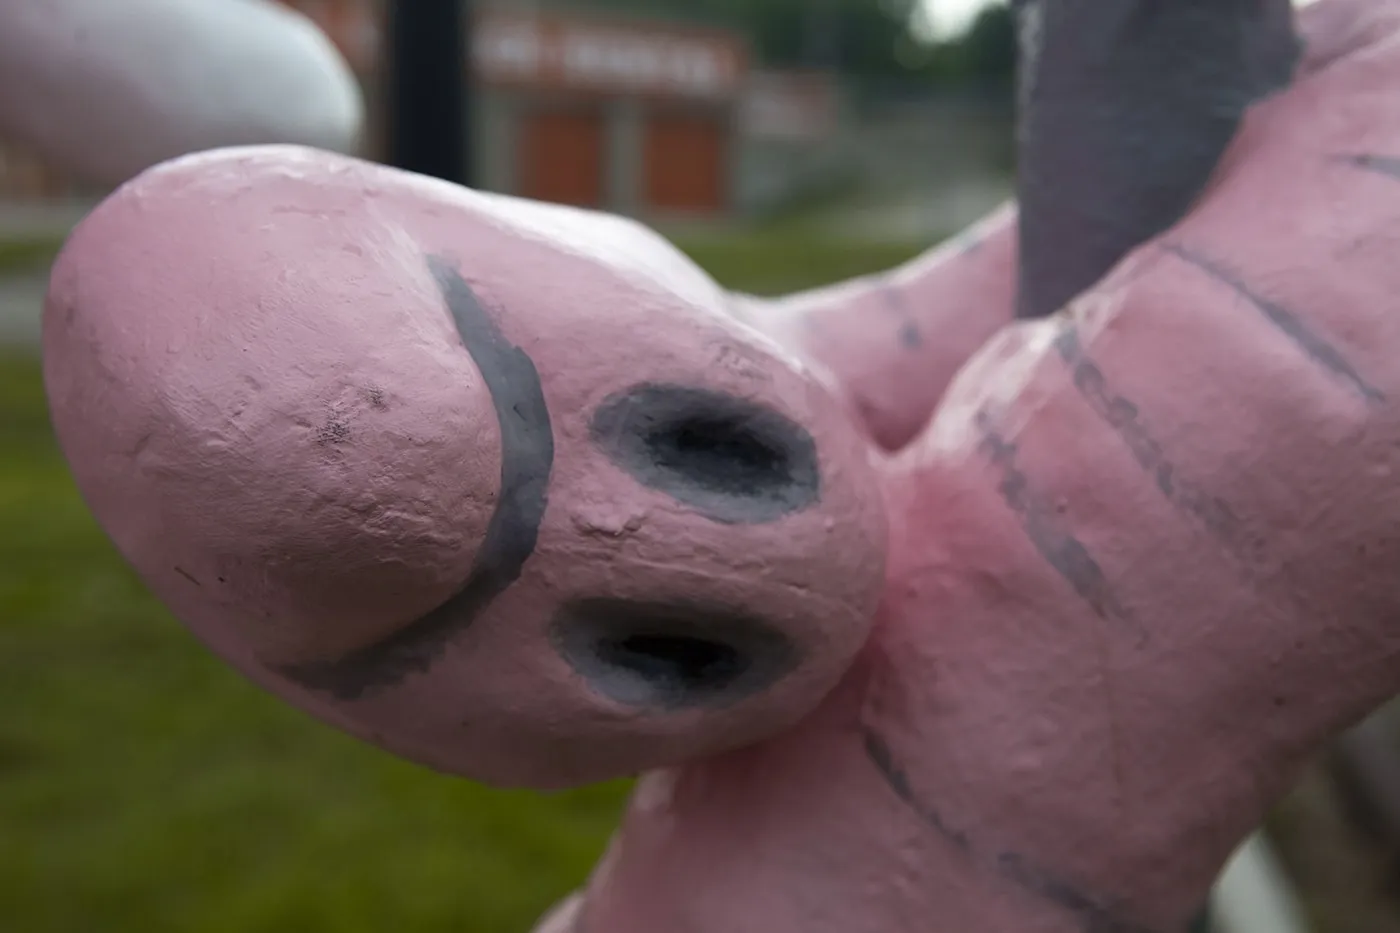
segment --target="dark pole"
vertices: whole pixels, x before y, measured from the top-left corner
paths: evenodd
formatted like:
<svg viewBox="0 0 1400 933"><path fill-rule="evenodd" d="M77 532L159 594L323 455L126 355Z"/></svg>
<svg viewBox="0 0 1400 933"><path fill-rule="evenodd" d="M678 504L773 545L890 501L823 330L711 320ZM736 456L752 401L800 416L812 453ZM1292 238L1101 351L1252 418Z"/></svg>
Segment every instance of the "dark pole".
<svg viewBox="0 0 1400 933"><path fill-rule="evenodd" d="M470 70L468 63L471 16L469 0L385 0L389 66L386 81L389 163L399 168L467 185L472 177L469 140Z"/></svg>
<svg viewBox="0 0 1400 933"><path fill-rule="evenodd" d="M804 45L803 54L807 65L814 68L835 70L841 67L842 41L842 10L837 0L807 0L807 8L804 20Z"/></svg>

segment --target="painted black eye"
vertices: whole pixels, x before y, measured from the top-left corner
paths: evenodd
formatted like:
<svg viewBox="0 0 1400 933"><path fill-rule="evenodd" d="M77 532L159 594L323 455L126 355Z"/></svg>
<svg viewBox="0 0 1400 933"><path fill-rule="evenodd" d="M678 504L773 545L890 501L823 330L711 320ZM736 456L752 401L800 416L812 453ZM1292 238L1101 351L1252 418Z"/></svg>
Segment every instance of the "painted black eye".
<svg viewBox="0 0 1400 933"><path fill-rule="evenodd" d="M563 658L599 693L629 706L671 709L733 703L769 687L793 668L797 653L788 639L763 621L725 608L685 604L635 602L617 599L591 599L569 605L557 616L553 628L554 641Z"/></svg>
<svg viewBox="0 0 1400 933"><path fill-rule="evenodd" d="M810 506L820 499L820 477L816 445L809 432L783 415L744 399L711 390L683 386L640 385L607 400L591 423L594 440L612 460L646 486L660 491L716 521L735 524L767 523Z"/></svg>

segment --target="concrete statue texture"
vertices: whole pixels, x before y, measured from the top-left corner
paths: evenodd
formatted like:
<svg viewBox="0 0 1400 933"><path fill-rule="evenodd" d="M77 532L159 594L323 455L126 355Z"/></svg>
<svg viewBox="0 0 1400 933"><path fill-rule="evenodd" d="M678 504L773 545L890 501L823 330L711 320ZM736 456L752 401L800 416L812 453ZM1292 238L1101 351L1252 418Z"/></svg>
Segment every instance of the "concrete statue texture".
<svg viewBox="0 0 1400 933"><path fill-rule="evenodd" d="M82 181L114 185L163 160L219 146L270 143L295 143L349 153L359 144L365 105L351 69L318 27L302 15L269 0L3 0L0 11L0 137L29 146Z"/></svg>
<svg viewBox="0 0 1400 933"><path fill-rule="evenodd" d="M892 273L774 302L726 293L661 238L629 220L476 192L325 152L282 146L229 149L166 162L125 185L76 230L55 266L45 316L45 372L55 427L85 501L154 593L211 648L253 681L338 728L425 765L498 785L556 788L639 773L628 815L587 887L542 922L547 933L1167 933L1184 929L1224 863L1314 749L1400 690L1400 481L1400 263L1400 1L1325 0L1298 16L1302 59L1274 4L1179 4L1186 11L1235 9L1238 71L1202 83L1234 95L1229 126L1142 177L1175 182L1114 191L1112 203L1059 204L1087 233L1060 244L1067 259L1106 222L1111 268L1076 284L1021 259L1049 256L1039 189L951 244ZM1026 72L1060 86L1054 0L1021 11L1048 43ZM1038 297L1069 288L1070 301L1037 309ZM1272 28L1277 43L1256 55L1252 37Z"/></svg>

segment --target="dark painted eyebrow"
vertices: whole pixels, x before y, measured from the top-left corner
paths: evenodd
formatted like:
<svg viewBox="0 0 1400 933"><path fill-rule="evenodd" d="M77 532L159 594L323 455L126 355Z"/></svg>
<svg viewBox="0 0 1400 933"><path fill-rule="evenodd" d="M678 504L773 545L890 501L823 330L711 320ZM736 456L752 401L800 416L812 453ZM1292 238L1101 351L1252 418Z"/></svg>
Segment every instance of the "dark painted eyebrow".
<svg viewBox="0 0 1400 933"><path fill-rule="evenodd" d="M1095 283L1130 252L1182 219L1210 180L1251 105L1290 83L1301 53L1290 0L1013 0L1021 41L1019 139L1020 265L1018 315L1027 319L1051 315Z"/></svg>
<svg viewBox="0 0 1400 933"><path fill-rule="evenodd" d="M344 700L357 700L374 691L397 685L412 675L426 670L438 659L452 638L469 627L485 608L516 581L535 548L545 511L555 449L550 416L536 366L526 352L508 341L454 265L440 257L427 258L462 343L480 371L492 401L499 425L502 449L500 495L466 583L447 601L381 640L333 660L275 667L278 673L301 686Z"/></svg>

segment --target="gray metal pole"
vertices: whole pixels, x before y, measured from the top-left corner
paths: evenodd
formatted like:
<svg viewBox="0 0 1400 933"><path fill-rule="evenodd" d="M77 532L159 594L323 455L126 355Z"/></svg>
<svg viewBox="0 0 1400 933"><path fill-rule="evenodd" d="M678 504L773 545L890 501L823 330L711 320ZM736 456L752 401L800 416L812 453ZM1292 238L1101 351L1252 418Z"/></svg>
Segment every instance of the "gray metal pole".
<svg viewBox="0 0 1400 933"><path fill-rule="evenodd" d="M1021 50L1019 87L1020 315L1027 318L1051 314L1110 270L1131 250L1181 219L1204 187L1252 102L1289 83L1301 45L1294 33L1291 0L1011 0L1018 17Z"/></svg>

